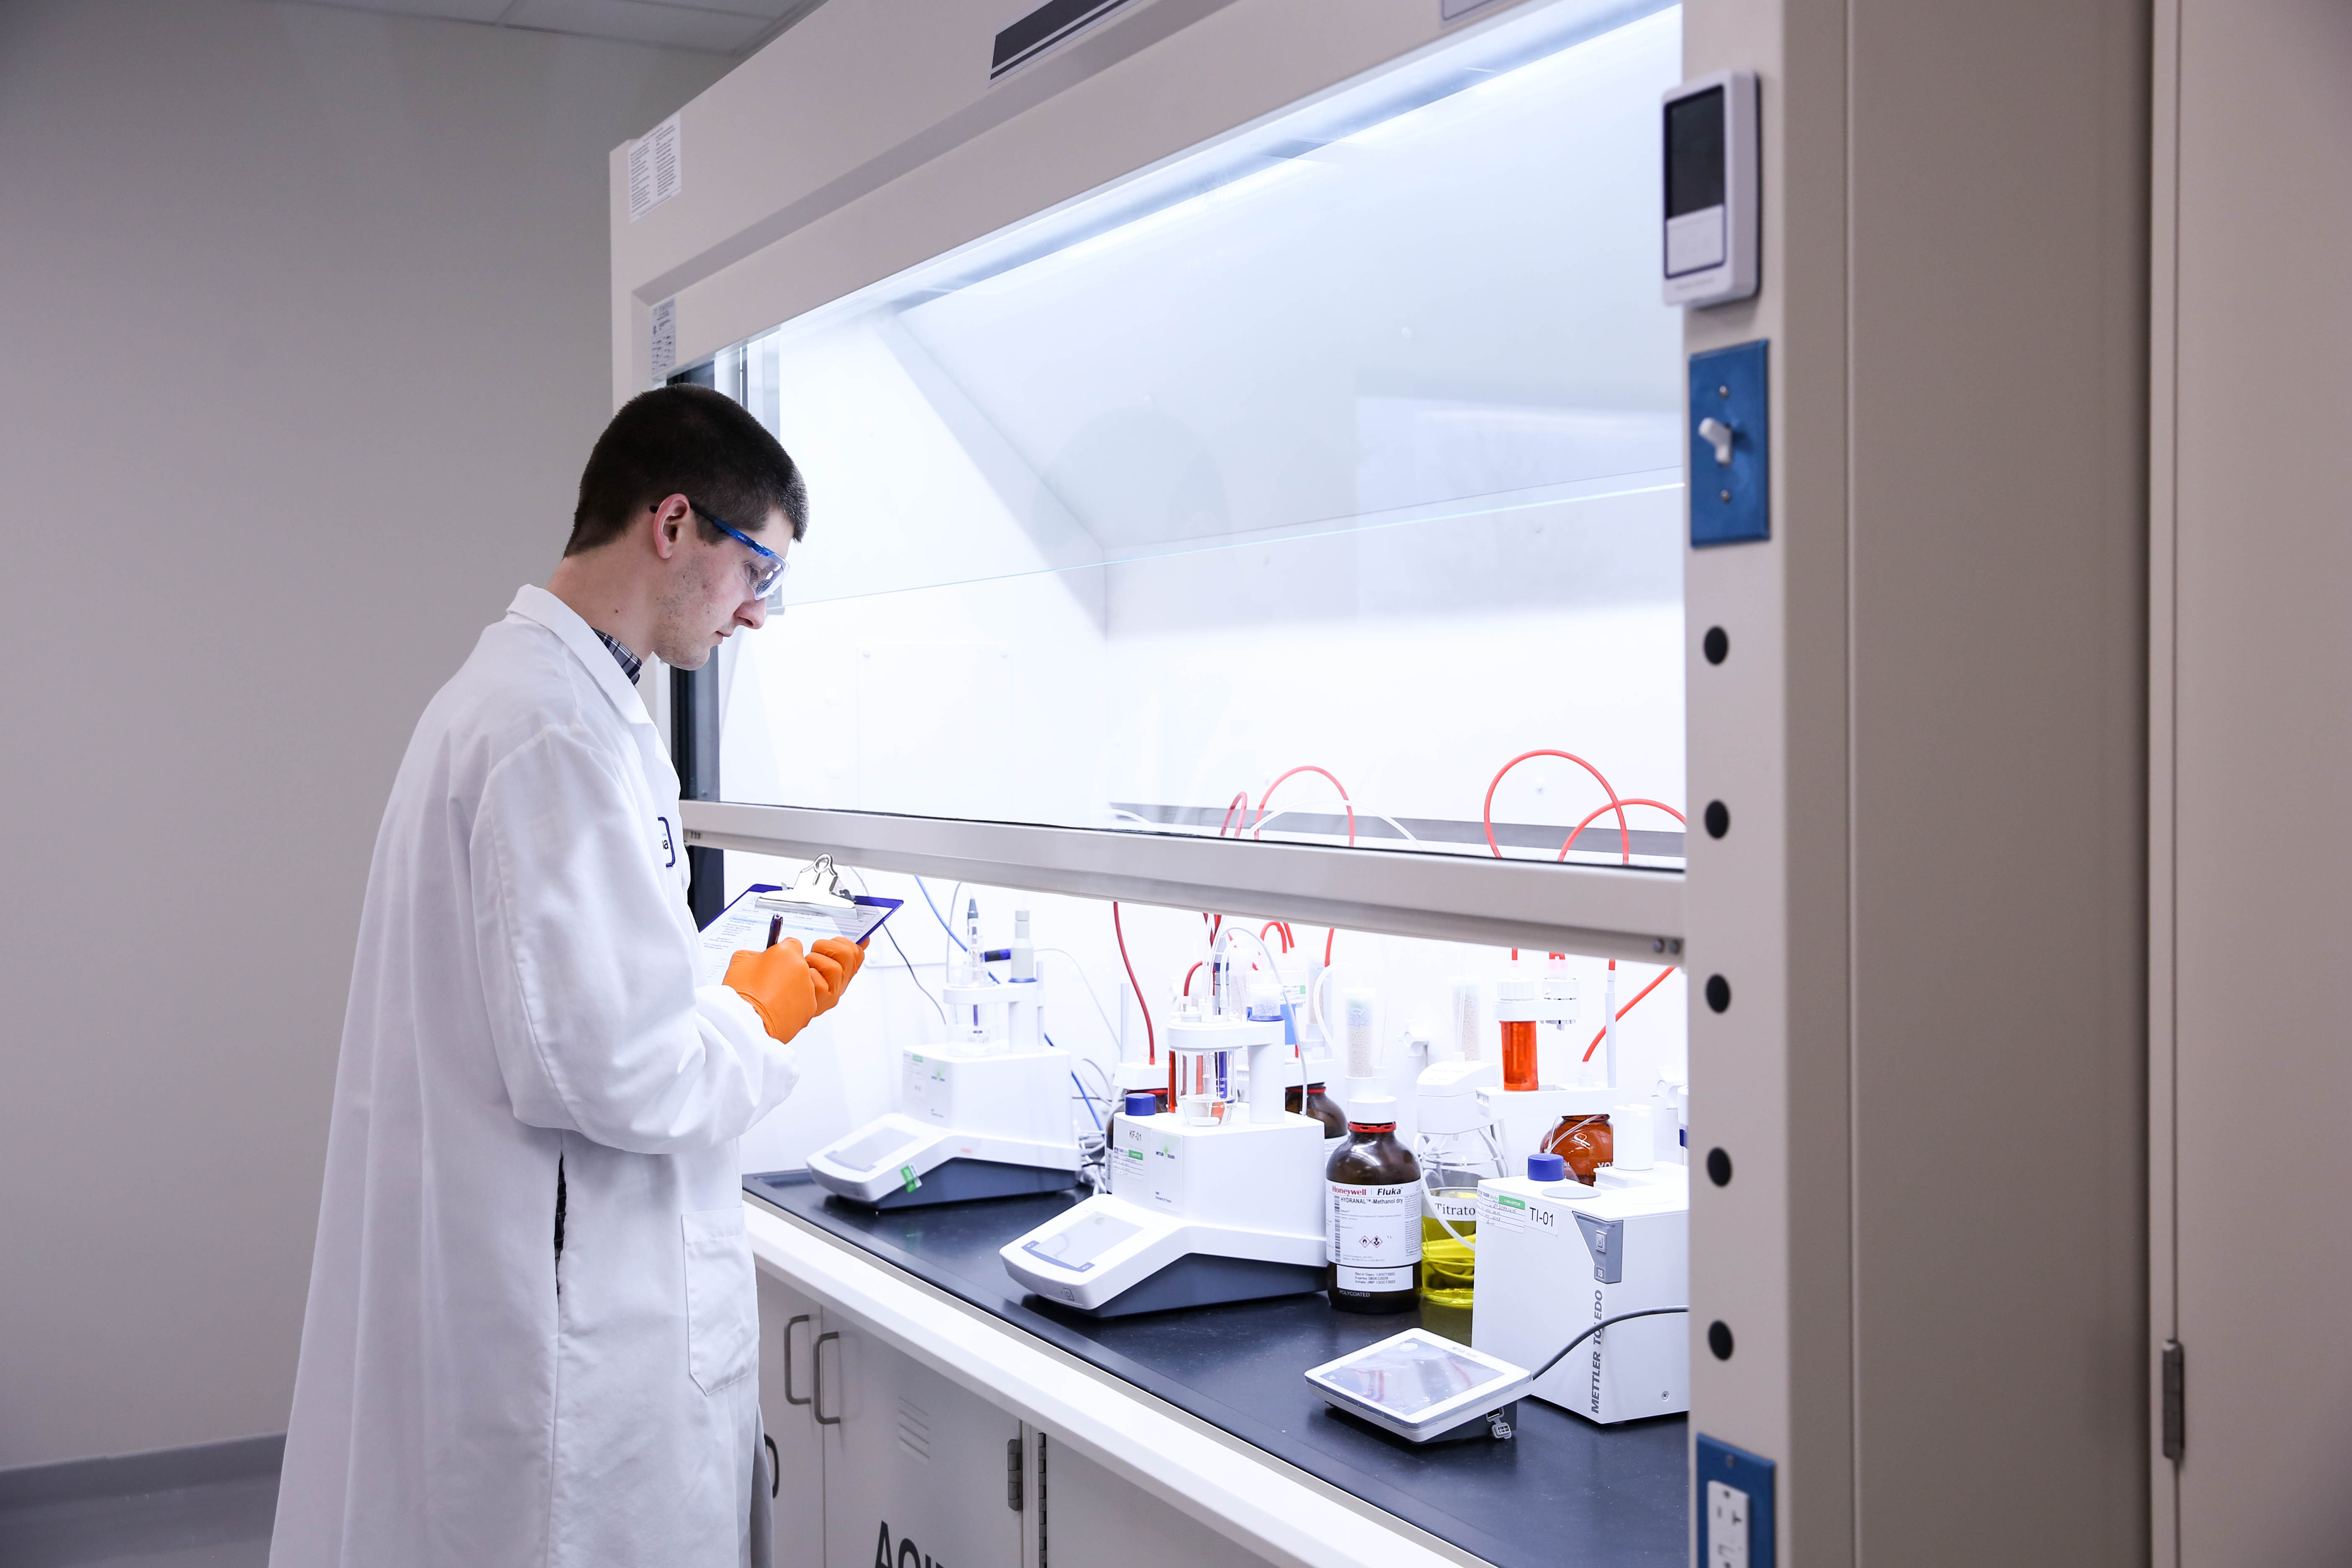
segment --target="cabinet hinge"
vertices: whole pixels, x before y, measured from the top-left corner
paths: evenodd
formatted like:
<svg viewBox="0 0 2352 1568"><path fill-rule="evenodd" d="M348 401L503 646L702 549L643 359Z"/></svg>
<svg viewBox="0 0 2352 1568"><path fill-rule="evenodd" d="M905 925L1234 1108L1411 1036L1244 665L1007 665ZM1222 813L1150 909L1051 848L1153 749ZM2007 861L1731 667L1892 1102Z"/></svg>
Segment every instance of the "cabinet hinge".
<svg viewBox="0 0 2352 1568"><path fill-rule="evenodd" d="M1018 1512L1023 1507L1023 1442L1019 1436L1007 1440L1007 1507Z"/></svg>
<svg viewBox="0 0 2352 1568"><path fill-rule="evenodd" d="M2161 1357L2161 1441L2164 1457L2177 1464L2185 1450L2185 1374L2183 1348L2179 1342L2168 1340L2163 1344Z"/></svg>

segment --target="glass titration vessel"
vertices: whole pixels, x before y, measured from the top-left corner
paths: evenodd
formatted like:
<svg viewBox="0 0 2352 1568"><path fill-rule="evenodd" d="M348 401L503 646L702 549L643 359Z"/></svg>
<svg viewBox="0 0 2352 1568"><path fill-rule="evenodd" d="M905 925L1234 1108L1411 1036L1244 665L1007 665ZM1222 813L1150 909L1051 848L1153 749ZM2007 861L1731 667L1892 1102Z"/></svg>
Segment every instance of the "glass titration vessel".
<svg viewBox="0 0 2352 1568"><path fill-rule="evenodd" d="M1452 1133L1422 1135L1416 1151L1426 1177L1422 1200L1423 1270L1421 1290L1424 1300L1442 1306L1466 1309L1472 1306L1475 1270L1476 1199L1479 1180L1503 1173L1489 1130L1482 1127Z"/></svg>

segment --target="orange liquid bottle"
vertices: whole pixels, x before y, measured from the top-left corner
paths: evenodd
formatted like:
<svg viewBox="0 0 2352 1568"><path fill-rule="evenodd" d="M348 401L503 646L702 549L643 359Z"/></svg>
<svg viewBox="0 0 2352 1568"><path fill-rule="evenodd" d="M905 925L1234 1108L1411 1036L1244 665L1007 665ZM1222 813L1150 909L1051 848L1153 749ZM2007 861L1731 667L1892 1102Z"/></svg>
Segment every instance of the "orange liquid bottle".
<svg viewBox="0 0 2352 1568"><path fill-rule="evenodd" d="M1532 1091L1538 1087L1537 1024L1532 1021L1506 1021L1501 1024L1502 1062L1505 1089L1513 1091Z"/></svg>
<svg viewBox="0 0 2352 1568"><path fill-rule="evenodd" d="M1538 1051L1538 984L1535 981L1512 979L1498 982L1496 1013L1499 1023L1504 1088L1508 1091L1532 1091L1539 1087Z"/></svg>

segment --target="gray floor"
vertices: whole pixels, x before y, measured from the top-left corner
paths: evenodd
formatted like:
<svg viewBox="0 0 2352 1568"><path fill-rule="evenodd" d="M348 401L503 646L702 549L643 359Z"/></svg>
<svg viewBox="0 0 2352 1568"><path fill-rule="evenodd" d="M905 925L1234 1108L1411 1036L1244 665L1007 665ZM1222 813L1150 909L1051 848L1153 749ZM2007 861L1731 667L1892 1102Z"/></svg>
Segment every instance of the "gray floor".
<svg viewBox="0 0 2352 1568"><path fill-rule="evenodd" d="M265 1568L278 1484L272 1476L238 1479L126 1496L85 1498L0 1509L0 1564L16 1568Z"/></svg>

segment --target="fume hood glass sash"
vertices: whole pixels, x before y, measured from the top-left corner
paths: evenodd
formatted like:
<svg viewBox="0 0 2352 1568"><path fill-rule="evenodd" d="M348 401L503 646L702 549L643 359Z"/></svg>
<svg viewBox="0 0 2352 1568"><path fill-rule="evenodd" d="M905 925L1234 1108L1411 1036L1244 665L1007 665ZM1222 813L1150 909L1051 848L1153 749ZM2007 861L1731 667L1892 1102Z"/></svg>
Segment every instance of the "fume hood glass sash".
<svg viewBox="0 0 2352 1568"><path fill-rule="evenodd" d="M721 804L688 805L689 842L782 852L827 847L867 864L1042 887L1311 918L1306 900L1348 924L1496 935L1495 913L1654 957L1680 932L1682 809L1680 322L1655 299L1656 96L1679 75L1679 13L1640 5L1548 5L824 307L726 351L724 379L803 462L816 510L784 612L742 647L725 681Z"/></svg>

